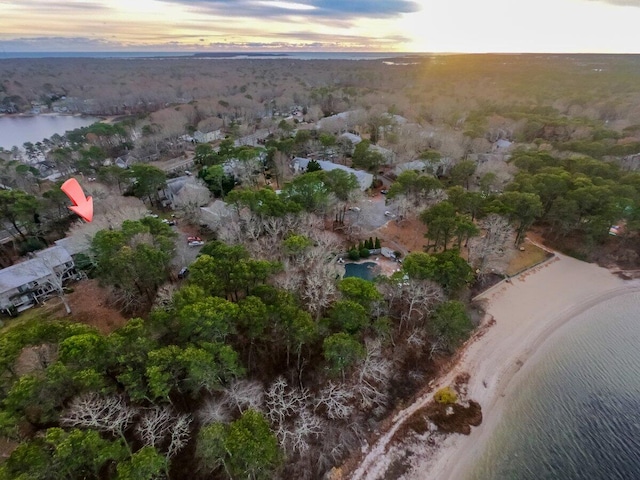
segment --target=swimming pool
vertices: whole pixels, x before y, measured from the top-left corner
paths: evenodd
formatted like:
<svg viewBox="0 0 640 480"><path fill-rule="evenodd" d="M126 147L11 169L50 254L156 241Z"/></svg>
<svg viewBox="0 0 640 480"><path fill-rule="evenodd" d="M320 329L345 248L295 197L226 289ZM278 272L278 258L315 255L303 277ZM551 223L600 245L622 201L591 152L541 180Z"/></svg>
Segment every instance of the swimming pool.
<svg viewBox="0 0 640 480"><path fill-rule="evenodd" d="M344 278L351 277L356 277L371 281L376 277L379 273L378 265L373 262L367 262L363 263L345 263L345 273Z"/></svg>

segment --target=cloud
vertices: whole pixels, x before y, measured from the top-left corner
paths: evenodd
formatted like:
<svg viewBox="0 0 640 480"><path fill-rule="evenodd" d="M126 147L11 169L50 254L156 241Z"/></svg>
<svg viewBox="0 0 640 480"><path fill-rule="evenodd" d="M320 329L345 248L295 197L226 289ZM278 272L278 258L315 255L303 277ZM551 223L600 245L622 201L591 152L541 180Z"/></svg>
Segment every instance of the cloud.
<svg viewBox="0 0 640 480"><path fill-rule="evenodd" d="M51 13L69 13L76 12L82 14L91 13L95 13L106 10L111 10L111 7L99 1L71 1L27 0L21 0L19 7L25 10L42 10Z"/></svg>
<svg viewBox="0 0 640 480"><path fill-rule="evenodd" d="M191 7L195 6L208 13L230 16L255 17L269 18L295 15L313 17L329 17L338 19L351 18L386 18L395 17L401 14L415 12L421 9L420 4L414 0L162 0L166 3L179 4Z"/></svg>
<svg viewBox="0 0 640 480"><path fill-rule="evenodd" d="M604 3L617 6L640 7L640 0L588 0L593 2L594 1L600 3Z"/></svg>

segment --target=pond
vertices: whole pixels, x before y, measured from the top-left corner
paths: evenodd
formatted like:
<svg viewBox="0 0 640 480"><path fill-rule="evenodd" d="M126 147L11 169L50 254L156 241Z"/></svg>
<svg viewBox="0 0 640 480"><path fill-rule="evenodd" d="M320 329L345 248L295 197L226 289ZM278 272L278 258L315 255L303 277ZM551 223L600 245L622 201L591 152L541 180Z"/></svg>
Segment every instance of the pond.
<svg viewBox="0 0 640 480"><path fill-rule="evenodd" d="M0 146L6 150L10 150L14 145L22 149L25 142L37 143L49 138L56 133L62 135L67 131L87 126L99 121L99 118L92 117L65 115L57 115L14 116L0 116Z"/></svg>
<svg viewBox="0 0 640 480"><path fill-rule="evenodd" d="M379 274L379 269L377 264L373 262L367 262L363 263L345 263L345 273L344 278L351 277L356 277L371 281Z"/></svg>

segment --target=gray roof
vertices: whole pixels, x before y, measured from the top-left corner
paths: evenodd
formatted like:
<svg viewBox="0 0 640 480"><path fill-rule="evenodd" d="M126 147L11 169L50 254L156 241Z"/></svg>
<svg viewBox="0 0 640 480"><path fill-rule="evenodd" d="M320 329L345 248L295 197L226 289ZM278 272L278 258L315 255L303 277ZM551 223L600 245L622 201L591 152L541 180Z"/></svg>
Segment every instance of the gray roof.
<svg viewBox="0 0 640 480"><path fill-rule="evenodd" d="M347 139L351 141L353 145L356 145L362 141L362 138L358 135L349 132L345 132L339 136Z"/></svg>
<svg viewBox="0 0 640 480"><path fill-rule="evenodd" d="M36 253L36 258L25 261L4 269L0 270L0 293L3 293L48 276L52 273L51 269L72 261L72 259L68 252L61 246L55 246Z"/></svg>
<svg viewBox="0 0 640 480"><path fill-rule="evenodd" d="M365 190L371 187L373 180L373 175L367 172L360 170L356 170L346 166L327 161L317 160L317 161L323 171L329 171L339 169L355 175L360 185L361 190ZM296 162L299 168L306 169L310 160L306 158L297 157L293 159L295 164Z"/></svg>

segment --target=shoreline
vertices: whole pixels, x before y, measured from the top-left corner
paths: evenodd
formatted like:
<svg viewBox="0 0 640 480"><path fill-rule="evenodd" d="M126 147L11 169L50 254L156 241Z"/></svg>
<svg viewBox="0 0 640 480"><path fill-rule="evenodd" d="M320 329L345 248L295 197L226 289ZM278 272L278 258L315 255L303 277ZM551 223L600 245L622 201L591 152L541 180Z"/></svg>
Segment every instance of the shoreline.
<svg viewBox="0 0 640 480"><path fill-rule="evenodd" d="M474 428L469 436L455 440L450 447L450 452L443 450L435 455L443 457L432 467L437 471L430 475L439 480L463 480L468 476L475 463L484 452L488 441L498 426L507 405L508 399L515 386L513 381L525 363L535 364L539 362L540 351L542 346L564 327L569 325L579 316L599 304L627 294L640 293L640 286L635 286L625 286L610 290L586 301L582 304L571 309L556 319L547 329L518 359L522 363L512 367L500 381L488 405L483 407L484 418L481 425ZM444 471L438 470L439 462L444 462ZM456 463L449 469L454 457ZM465 455L458 455L461 451L465 451Z"/></svg>
<svg viewBox="0 0 640 480"><path fill-rule="evenodd" d="M395 415L392 427L372 445L351 476L352 480L373 480L385 478L385 470L396 458L389 458L394 450L404 450L391 448L391 438L404 422L415 412L431 400L432 395L438 388L452 384L456 375L466 372L472 374L468 384L468 397L481 404L484 419L480 426L473 428L470 435L453 434L440 437L435 447L419 446L420 453L411 459L409 471L400 478L407 480L460 480L465 478L500 420L511 382L526 361L532 361L542 345L558 330L578 315L599 303L621 295L640 291L640 282L624 280L604 268L556 253L556 256L539 265L512 278L510 283L503 282L480 294L477 299L485 303L486 316L474 335L464 346L455 364L430 385L414 403ZM490 320L495 320L495 324L488 326Z"/></svg>

